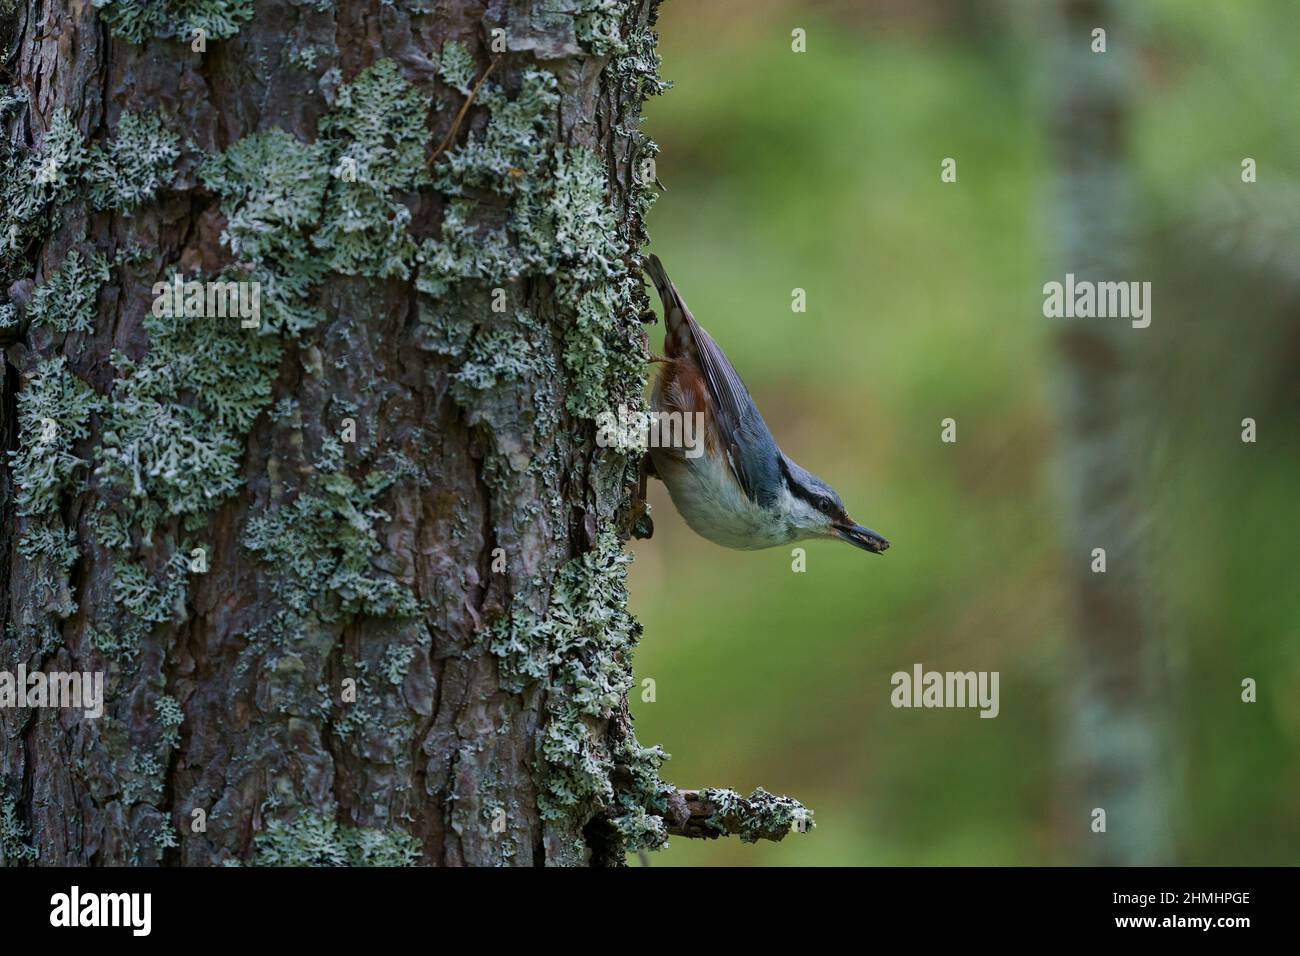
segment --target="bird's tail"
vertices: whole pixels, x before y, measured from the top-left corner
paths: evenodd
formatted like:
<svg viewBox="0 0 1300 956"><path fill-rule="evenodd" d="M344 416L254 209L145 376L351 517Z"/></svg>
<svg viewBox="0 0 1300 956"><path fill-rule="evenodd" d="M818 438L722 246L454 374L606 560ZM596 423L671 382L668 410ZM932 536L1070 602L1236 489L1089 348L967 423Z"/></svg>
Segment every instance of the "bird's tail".
<svg viewBox="0 0 1300 956"><path fill-rule="evenodd" d="M669 278L659 258L651 253L646 263L646 271L654 285L663 305L665 324L665 353L670 357L679 356L688 348L692 340L690 326L694 319L676 288Z"/></svg>

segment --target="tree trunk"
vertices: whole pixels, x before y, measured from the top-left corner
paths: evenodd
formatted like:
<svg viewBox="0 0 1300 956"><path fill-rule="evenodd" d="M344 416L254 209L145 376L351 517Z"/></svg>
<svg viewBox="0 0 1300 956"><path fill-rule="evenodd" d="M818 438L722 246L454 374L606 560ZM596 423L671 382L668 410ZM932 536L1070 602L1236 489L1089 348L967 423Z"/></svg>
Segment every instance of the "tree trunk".
<svg viewBox="0 0 1300 956"><path fill-rule="evenodd" d="M634 451L596 446L596 414L642 400L645 300L637 257L651 194L641 167L656 149L638 129L641 100L659 91L651 0L461 0L425 5L267 0L18 2L4 18L3 270L0 339L7 347L0 416L9 466L2 477L3 670L105 673L103 717L57 706L0 707L0 853L7 864L431 863L504 865L619 863L627 850L662 842L671 796L656 775L661 753L636 744L624 702L639 625L627 614L623 572L638 460ZM257 328L203 300L189 314L157 315L177 272L185 282L236 282L260 303Z"/></svg>
<svg viewBox="0 0 1300 956"><path fill-rule="evenodd" d="M1167 766L1160 655L1151 619L1141 489L1143 403L1138 396L1137 365L1144 332L1122 317L1052 318L1060 358L1058 383L1067 527L1066 540L1074 611L1070 654L1074 697L1069 701L1067 823L1085 857L1097 864L1128 865L1168 862ZM1052 104L1051 140L1057 167L1056 221L1060 223L1059 264L1079 281L1126 282L1143 279L1134 219L1137 206L1127 147L1127 124L1137 42L1129 20L1106 0L1062 0L1049 64L1058 96ZM1093 52L1097 27L1106 31L1107 50ZM1094 549L1104 549L1105 570L1100 572ZM1098 810L1105 811L1105 831L1099 830Z"/></svg>

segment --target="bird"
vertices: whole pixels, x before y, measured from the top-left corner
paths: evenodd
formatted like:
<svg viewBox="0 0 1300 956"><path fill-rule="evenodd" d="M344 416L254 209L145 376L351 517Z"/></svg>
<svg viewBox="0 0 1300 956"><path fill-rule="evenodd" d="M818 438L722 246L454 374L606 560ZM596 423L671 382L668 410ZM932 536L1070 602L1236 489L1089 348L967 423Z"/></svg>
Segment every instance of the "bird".
<svg viewBox="0 0 1300 956"><path fill-rule="evenodd" d="M740 376L716 342L697 322L656 255L649 255L645 267L663 305L665 329L664 356L651 356L660 367L652 392L651 413L701 414L703 425L703 453L652 441L645 470L663 481L678 512L693 531L712 542L733 549L758 550L816 537L840 540L871 553L882 554L891 544L885 537L851 519L838 493L827 483L782 452Z"/></svg>

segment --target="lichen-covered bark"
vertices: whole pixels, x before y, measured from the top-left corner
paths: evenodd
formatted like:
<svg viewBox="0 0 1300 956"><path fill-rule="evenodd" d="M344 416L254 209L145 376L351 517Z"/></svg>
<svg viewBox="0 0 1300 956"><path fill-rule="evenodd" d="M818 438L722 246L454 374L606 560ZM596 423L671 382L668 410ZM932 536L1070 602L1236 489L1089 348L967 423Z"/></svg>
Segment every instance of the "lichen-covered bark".
<svg viewBox="0 0 1300 956"><path fill-rule="evenodd" d="M0 341L7 347L0 420L4 443L0 668L107 672L105 715L97 721L53 708L0 709L0 861L11 864L424 863L502 865L618 863L627 850L663 841L666 790L656 776L661 753L636 743L624 702L638 626L625 609L624 549L636 463L622 451L595 447L595 414L640 399L645 343L637 256L651 194L638 169L655 149L638 129L640 102L660 89L651 27L657 0L459 0L442 4L194 0L19 3L0 27L12 67L3 80ZM184 277L260 283L261 327L209 316L153 314L154 284ZM475 99L452 140L434 155L472 91ZM206 51L192 50L192 29L206 30Z"/></svg>

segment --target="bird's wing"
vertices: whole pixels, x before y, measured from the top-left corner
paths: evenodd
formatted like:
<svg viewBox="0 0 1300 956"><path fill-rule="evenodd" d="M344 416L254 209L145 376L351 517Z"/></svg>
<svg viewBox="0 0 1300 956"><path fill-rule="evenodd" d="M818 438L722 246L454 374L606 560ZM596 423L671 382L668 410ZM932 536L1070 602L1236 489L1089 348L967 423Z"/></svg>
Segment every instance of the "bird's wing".
<svg viewBox="0 0 1300 956"><path fill-rule="evenodd" d="M745 385L721 349L693 317L656 256L650 255L647 269L663 302L668 338L666 350L670 357L692 356L703 374L715 414L716 431L732 472L747 497L761 505L769 505L780 480L777 446Z"/></svg>

